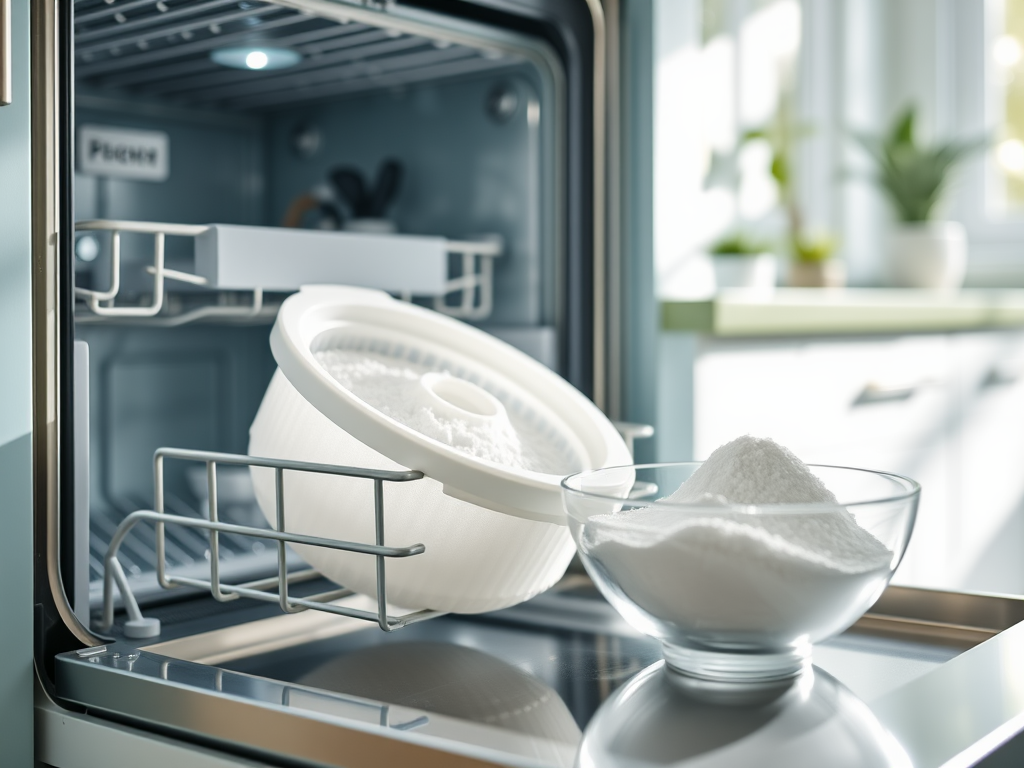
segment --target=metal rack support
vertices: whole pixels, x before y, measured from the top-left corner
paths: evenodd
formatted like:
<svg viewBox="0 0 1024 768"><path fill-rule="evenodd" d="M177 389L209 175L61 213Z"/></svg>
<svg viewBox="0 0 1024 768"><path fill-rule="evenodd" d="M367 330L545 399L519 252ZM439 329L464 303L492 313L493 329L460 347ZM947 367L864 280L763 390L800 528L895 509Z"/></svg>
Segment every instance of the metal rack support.
<svg viewBox="0 0 1024 768"><path fill-rule="evenodd" d="M144 521L154 522L156 531L156 575L161 586L168 589L185 586L206 590L220 603L244 597L278 604L284 613L295 613L310 609L373 622L387 632L442 614L438 611L422 610L400 616L387 614L386 559L416 556L426 551L422 544L397 547L385 545L384 522L384 482L411 482L424 476L416 470L387 471L184 449L159 448L154 455L155 510L136 510L122 521L113 535L104 559L103 605L100 632L109 632L114 622L114 585L120 592L128 617L124 627L126 636L134 638L154 637L160 633L160 620L143 617L117 556L119 548L132 528ZM287 532L284 497L284 470L364 478L374 483L375 544L343 541ZM343 587L306 598L289 595L289 586L317 578L321 575L312 569L288 573L286 560L286 543L292 543L376 556L377 611L373 612L334 604L336 600L354 593ZM275 476L276 529L265 529L219 521L217 502L217 464L272 468ZM219 536L222 532L276 541L278 548L278 572L276 576L236 585L223 583L220 576ZM191 518L164 512L164 464L165 458L206 463L209 492L209 519ZM166 564L165 526L171 524L206 530L210 541L210 580L197 579L168 574Z"/></svg>

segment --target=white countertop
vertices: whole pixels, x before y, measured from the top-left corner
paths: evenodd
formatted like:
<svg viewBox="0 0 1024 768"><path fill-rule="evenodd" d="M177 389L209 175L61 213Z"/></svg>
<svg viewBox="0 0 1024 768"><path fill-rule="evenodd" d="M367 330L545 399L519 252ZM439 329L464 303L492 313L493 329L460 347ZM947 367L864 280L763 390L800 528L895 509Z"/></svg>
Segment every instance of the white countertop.
<svg viewBox="0 0 1024 768"><path fill-rule="evenodd" d="M661 299L661 328L667 331L688 331L723 336L758 336L885 333L969 330L1005 327L1024 327L1024 290L967 289L949 292L895 289L819 289L780 288L772 290L727 290L705 299L681 300Z"/></svg>

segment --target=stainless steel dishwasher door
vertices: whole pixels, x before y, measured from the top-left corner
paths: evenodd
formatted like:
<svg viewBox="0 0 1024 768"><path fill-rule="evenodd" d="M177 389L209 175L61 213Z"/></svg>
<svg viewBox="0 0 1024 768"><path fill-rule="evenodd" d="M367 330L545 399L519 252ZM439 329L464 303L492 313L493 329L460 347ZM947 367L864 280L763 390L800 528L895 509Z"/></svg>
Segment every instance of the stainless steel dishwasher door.
<svg viewBox="0 0 1024 768"><path fill-rule="evenodd" d="M284 758L305 765L387 765L396 764L566 766L577 763L581 744L611 744L617 764L644 764L659 741L653 736L633 745L614 736L616 728L637 731L622 700L640 683L653 702L660 696L646 680L661 674L659 644L627 627L607 604L583 587L545 595L520 606L480 617L446 616L389 634L335 617L279 617L165 642L144 651L117 644L58 657L58 691L63 698L115 717L191 737L256 758ZM780 750L801 733L765 730L780 712L809 728L803 714L829 710L829 726L877 742L863 754L905 757L913 766L971 765L1013 735L1024 712L1024 678L1013 669L1006 649L1020 641L1024 625L1001 631L942 622L874 614L850 631L815 649L816 672L768 701L739 702L748 711L775 707L746 730L708 742L718 751L754 734ZM686 691L669 693L669 705L711 724L735 722L737 709ZM661 760L685 765L696 756L679 751L681 727L662 728ZM930 594L898 589L894 594L921 603ZM298 634L280 632L289 623Z"/></svg>

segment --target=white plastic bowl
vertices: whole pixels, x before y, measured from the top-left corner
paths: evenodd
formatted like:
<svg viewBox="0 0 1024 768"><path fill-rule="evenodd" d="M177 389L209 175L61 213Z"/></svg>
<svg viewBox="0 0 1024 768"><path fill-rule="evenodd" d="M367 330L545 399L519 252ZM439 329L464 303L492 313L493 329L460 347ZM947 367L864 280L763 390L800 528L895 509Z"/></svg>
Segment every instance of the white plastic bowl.
<svg viewBox="0 0 1024 768"><path fill-rule="evenodd" d="M316 351L333 348L371 348L396 359L428 361L500 401L508 411L535 424L570 453L581 469L629 463L628 449L604 415L578 391L548 369L517 350L472 327L429 310L393 300L384 293L359 289L316 287L290 297L280 311L270 342L279 366L250 431L250 455L381 469L417 468L428 476L419 481L385 484L385 543L396 546L424 543L424 554L387 561L388 602L407 608L472 613L494 610L521 602L548 588L562 575L575 550L561 506L560 476L502 466L467 454L410 429L359 399L335 380L316 360ZM369 480L286 472L283 492L289 531L364 543L374 542L373 487ZM366 595L377 594L374 557L298 545L295 551L328 578ZM269 520L276 519L272 470L252 470L258 503ZM465 393L441 391L427 373L424 386L452 400Z"/></svg>

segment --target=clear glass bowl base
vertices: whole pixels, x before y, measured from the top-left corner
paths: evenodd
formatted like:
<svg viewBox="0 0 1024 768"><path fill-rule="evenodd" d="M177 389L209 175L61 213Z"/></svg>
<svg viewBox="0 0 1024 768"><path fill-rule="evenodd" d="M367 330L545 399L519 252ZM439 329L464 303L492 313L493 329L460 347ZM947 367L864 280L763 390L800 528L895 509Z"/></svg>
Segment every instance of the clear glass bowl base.
<svg viewBox="0 0 1024 768"><path fill-rule="evenodd" d="M755 686L790 681L799 676L810 666L811 645L801 646L782 653L762 653L738 651L714 651L685 647L663 642L663 653L668 666L674 672L697 680L741 686Z"/></svg>

